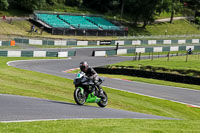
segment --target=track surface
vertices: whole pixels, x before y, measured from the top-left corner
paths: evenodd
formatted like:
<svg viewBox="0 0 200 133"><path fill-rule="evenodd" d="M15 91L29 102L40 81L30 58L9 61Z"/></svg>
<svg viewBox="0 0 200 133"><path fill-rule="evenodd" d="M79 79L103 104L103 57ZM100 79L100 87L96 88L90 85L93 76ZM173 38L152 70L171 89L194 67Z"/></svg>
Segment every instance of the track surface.
<svg viewBox="0 0 200 133"><path fill-rule="evenodd" d="M67 119L78 119L99 118L129 118L150 119L171 119L169 118L163 117L133 112L126 111L107 108L103 108L88 106L80 106L75 104L62 102L53 101L34 98L18 96L8 95L0 95L0 107L1 105L0 112L1 112L0 119L1 122L18 121L40 120L46 120Z"/></svg>
<svg viewBox="0 0 200 133"><path fill-rule="evenodd" d="M70 103L65 103L34 98L24 97L20 96L6 95L0 94L0 110L1 114L0 117L0 121L13 121L28 120L51 119L60 119L83 118L125 118L158 119L171 119L169 118L163 117L132 112L112 109L106 108L100 108L88 106L80 106ZM63 71L74 68L77 68L81 61L85 60L92 66L101 66L118 62L126 60L131 60L133 57L96 57L86 56L88 49L81 49L78 54L79 55L71 59L53 60L44 60L24 61L10 62L9 65L19 68L40 72L58 76L72 79L76 76L73 74L63 72ZM110 79L106 78L104 85L110 87L127 91L161 98L185 103L200 106L200 91L186 89L174 87L155 85L148 84L144 83L124 81L115 79Z"/></svg>

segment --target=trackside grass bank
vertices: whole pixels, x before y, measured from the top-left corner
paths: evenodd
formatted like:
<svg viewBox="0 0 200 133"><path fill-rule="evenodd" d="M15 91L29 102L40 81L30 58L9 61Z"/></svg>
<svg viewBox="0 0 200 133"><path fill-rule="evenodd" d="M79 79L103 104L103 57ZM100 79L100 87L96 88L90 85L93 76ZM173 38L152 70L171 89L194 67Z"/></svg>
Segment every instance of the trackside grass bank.
<svg viewBox="0 0 200 133"><path fill-rule="evenodd" d="M35 122L13 123L0 123L0 133L9 132L15 132L19 133L28 132L83 132L135 132L141 133L152 132L168 132L170 133L185 132L185 133L189 131L194 132L199 132L200 130L199 123L200 113L200 108L193 108L186 105L181 104L169 101L138 95L132 93L124 92L107 88L103 88L108 93L109 101L108 108L112 108L138 112L156 115L164 116L182 119L180 120L171 120L167 121L159 120L146 120L124 119L105 119L77 120L66 120ZM34 58L8 58L0 57L0 93L7 94L11 94L27 96L36 97L46 99L75 103L73 99L73 95L74 87L72 81L67 79L55 76L20 69L7 66L6 62L14 60L19 60L32 59ZM96 104L87 104L92 106L96 106Z"/></svg>
<svg viewBox="0 0 200 133"><path fill-rule="evenodd" d="M110 68L126 68L142 70L157 72L170 73L179 74L183 75L199 77L200 75L200 55L191 55L187 56L176 56L168 58L151 59L136 61L127 61L107 66Z"/></svg>
<svg viewBox="0 0 200 133"><path fill-rule="evenodd" d="M8 132L17 133L37 133L35 132L44 133L87 133L94 133L92 132L99 133L134 133L187 133L199 133L200 131L200 127L199 125L200 121L187 121L183 120L179 121L175 120L147 120L127 119L91 119L87 120L70 120L48 121L38 122L16 123L0 123L0 133L10 133Z"/></svg>

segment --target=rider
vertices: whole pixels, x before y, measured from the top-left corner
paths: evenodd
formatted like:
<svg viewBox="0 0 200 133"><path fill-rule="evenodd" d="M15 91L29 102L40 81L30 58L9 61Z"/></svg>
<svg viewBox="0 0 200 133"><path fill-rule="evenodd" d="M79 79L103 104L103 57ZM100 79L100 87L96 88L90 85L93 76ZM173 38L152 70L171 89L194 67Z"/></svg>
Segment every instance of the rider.
<svg viewBox="0 0 200 133"><path fill-rule="evenodd" d="M92 81L93 79L93 81L99 90L99 96L104 98L105 97L103 93L103 89L101 87L98 83L99 79L97 72L91 67L90 67L86 61L84 61L80 63L80 70L85 73L85 75L91 79Z"/></svg>

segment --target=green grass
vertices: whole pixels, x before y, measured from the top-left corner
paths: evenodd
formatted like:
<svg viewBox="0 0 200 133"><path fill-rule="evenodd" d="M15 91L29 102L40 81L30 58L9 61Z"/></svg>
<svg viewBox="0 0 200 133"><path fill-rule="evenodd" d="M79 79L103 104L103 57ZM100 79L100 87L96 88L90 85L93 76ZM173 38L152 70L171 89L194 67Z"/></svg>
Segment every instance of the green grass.
<svg viewBox="0 0 200 133"><path fill-rule="evenodd" d="M22 47L18 46L0 46L1 51L2 50L7 49L5 50L10 49L20 49Z"/></svg>
<svg viewBox="0 0 200 133"><path fill-rule="evenodd" d="M169 58L169 60L168 62L168 58L157 58L152 61L151 59L136 61L128 61L117 63L112 65L108 65L107 67L116 68L131 68L143 70L149 71L160 72L169 73L173 73L178 74L191 76L200 77L200 55L190 55L188 56L188 60L186 63L186 56L174 56Z"/></svg>
<svg viewBox="0 0 200 133"><path fill-rule="evenodd" d="M0 89L0 93L14 94L19 95L35 97L43 98L48 99L53 99L62 101L67 100L72 102L72 97L70 93L69 94L70 89L72 92L73 88L71 82L72 81L62 78L61 77L58 81L56 76L51 76L35 72L28 71L15 68L11 67L7 67L5 63L8 61L14 60L18 60L19 58L6 58L1 57L1 62L0 73L1 77L0 82L1 82ZM31 59L29 58L20 58L21 59ZM38 58L34 58L32 59L36 59Z"/></svg>
<svg viewBox="0 0 200 133"><path fill-rule="evenodd" d="M173 35L194 34L200 34L200 30L195 26L189 23L188 21L184 20L177 20L173 22L173 24L168 23L170 22L165 22L157 24L151 24L146 26L146 29L140 28L140 25L139 27L135 27L132 25L124 25L128 27L129 27L129 35L139 36L140 35L169 35ZM167 30L167 33L164 32Z"/></svg>
<svg viewBox="0 0 200 133"><path fill-rule="evenodd" d="M170 69L178 69L189 70L187 69L194 70L200 70L200 55L189 55L188 60L188 62L186 62L186 56L178 56L170 57L169 61L167 61L167 58L161 58L152 60L154 61L148 60L142 60L138 62L127 61L119 63L114 64L116 65L131 66L147 66L164 67Z"/></svg>
<svg viewBox="0 0 200 133"><path fill-rule="evenodd" d="M19 123L0 123L0 133L7 133L11 132L16 133L36 133L34 132L45 133L87 133L85 132L91 133L95 132L100 133L134 133L187 133L199 133L200 131L200 127L199 125L200 121L180 121L158 120L146 120L124 119L97 119L95 120L70 120L48 121L39 122Z"/></svg>
<svg viewBox="0 0 200 133"><path fill-rule="evenodd" d="M132 132L132 131L140 133L153 132L171 132L169 133L186 132L190 131L193 132L198 132L200 129L199 124L200 112L199 114L200 108L192 108L185 105L165 100L153 98L148 97L135 94L107 88L104 87L104 90L108 93L109 101L108 108L113 108L144 113L163 116L182 119L184 120L147 120L125 119L108 119L110 120L102 119L80 120L68 120L50 121L36 122L14 123L0 123L0 133L9 132L23 133L24 132L86 132ZM73 94L74 88L72 80L46 74L24 70L7 66L6 62L14 60L34 59L32 58L14 58L0 57L0 93L7 94L11 94L27 96L36 97L46 99L75 103L73 99ZM97 106L96 104L86 104L88 105Z"/></svg>
<svg viewBox="0 0 200 133"><path fill-rule="evenodd" d="M0 30L0 34L5 35L28 35L28 31L30 31L30 28L32 24L28 21L22 20L13 20L11 24L8 24L10 23L4 21L0 21L0 28L1 26ZM37 26L36 28L38 28ZM45 32L44 34L46 34Z"/></svg>

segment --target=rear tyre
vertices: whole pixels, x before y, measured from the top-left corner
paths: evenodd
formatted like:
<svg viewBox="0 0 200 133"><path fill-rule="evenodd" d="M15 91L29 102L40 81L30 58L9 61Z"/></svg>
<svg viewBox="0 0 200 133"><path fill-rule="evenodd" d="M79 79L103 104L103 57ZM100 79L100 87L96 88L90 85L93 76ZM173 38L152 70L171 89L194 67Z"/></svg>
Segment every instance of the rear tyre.
<svg viewBox="0 0 200 133"><path fill-rule="evenodd" d="M106 92L104 90L103 93L105 96L105 98L101 98L100 102L96 103L101 107L103 107L107 106L108 102L108 98Z"/></svg>
<svg viewBox="0 0 200 133"><path fill-rule="evenodd" d="M74 91L74 98L75 102L79 105L83 105L85 103L86 99L85 93L83 94L81 94L81 89L80 88L76 88Z"/></svg>

